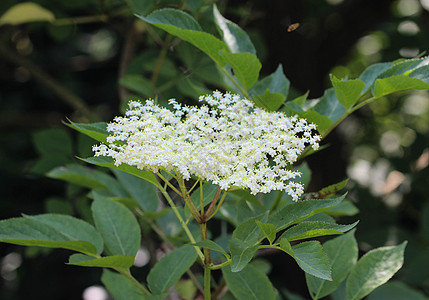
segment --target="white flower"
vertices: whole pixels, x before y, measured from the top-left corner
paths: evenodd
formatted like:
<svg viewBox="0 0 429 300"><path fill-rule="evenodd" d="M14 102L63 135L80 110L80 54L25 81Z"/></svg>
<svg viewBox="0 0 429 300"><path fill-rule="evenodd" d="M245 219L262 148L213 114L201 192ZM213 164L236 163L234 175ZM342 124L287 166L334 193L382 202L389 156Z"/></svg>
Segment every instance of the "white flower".
<svg viewBox="0 0 429 300"><path fill-rule="evenodd" d="M156 172L161 169L173 172L186 179L195 176L205 181L211 181L225 191L233 186L248 189L254 194L260 192L267 193L273 190L285 190L295 201L303 194L303 186L299 183L290 181L300 176L299 172L291 171L291 164L296 161L307 145L311 145L316 150L321 137L313 133L315 126L296 116L289 118L280 112L268 112L252 105L253 103L236 95L226 94L216 91L211 95L201 96L199 100L212 106L191 107L183 106L173 99L168 102L173 106L173 111L158 106L148 99L144 105L138 102L131 101L125 117L117 117L106 127L111 134L107 139L107 144L92 147L96 156L111 156L117 165L126 164Z"/></svg>

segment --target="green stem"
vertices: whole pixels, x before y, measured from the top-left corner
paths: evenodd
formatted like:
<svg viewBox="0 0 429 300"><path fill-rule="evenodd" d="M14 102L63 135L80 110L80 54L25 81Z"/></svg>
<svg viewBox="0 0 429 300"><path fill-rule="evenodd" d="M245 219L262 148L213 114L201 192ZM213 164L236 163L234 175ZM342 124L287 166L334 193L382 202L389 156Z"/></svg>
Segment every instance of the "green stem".
<svg viewBox="0 0 429 300"><path fill-rule="evenodd" d="M192 215L197 221L199 223L203 222L202 221L202 217L191 198L188 191L187 190L184 181L185 180L181 177L179 176L176 178L179 184L180 189L182 193L182 196L188 208Z"/></svg>
<svg viewBox="0 0 429 300"><path fill-rule="evenodd" d="M164 188L160 188L160 190L163 195L173 210L181 225L189 239L191 243L195 244L197 242L196 241L185 222L184 221L173 201L167 192ZM204 255L201 251L199 247L195 246L193 246L202 262L204 262Z"/></svg>
<svg viewBox="0 0 429 300"><path fill-rule="evenodd" d="M128 271L120 270L122 269L116 269L115 267L115 270L128 279L141 291L142 291L144 295L151 295L151 294L147 288L142 284L135 279Z"/></svg>
<svg viewBox="0 0 429 300"><path fill-rule="evenodd" d="M169 187L179 195L182 195L182 193L173 185L164 177L162 175L160 172L158 172L156 173L158 177L162 179Z"/></svg>
<svg viewBox="0 0 429 300"><path fill-rule="evenodd" d="M211 271L210 267L212 263L210 255L210 250L206 248L203 248L204 256L205 257L204 262L204 299L206 300L210 300L211 298L211 290L210 285L211 275ZM202 241L207 240L207 223L204 222L200 224L200 228L202 237Z"/></svg>
<svg viewBox="0 0 429 300"><path fill-rule="evenodd" d="M215 214L216 216L216 214L220 208L224 201L228 192L229 191L224 191L222 196L216 208L211 214L206 216L206 221L210 220Z"/></svg>
<svg viewBox="0 0 429 300"><path fill-rule="evenodd" d="M232 260L228 259L228 260L220 264L215 265L211 265L210 268L211 270L215 270L220 269L230 264L231 264Z"/></svg>
<svg viewBox="0 0 429 300"><path fill-rule="evenodd" d="M210 282L211 278L211 271L210 266L205 264L204 267L204 299L207 300L211 300Z"/></svg>
<svg viewBox="0 0 429 300"><path fill-rule="evenodd" d="M152 76L151 82L154 87L155 87L158 79L161 68L164 62L165 58L167 54L168 48L172 39L173 36L169 34L168 34L164 42L156 65Z"/></svg>

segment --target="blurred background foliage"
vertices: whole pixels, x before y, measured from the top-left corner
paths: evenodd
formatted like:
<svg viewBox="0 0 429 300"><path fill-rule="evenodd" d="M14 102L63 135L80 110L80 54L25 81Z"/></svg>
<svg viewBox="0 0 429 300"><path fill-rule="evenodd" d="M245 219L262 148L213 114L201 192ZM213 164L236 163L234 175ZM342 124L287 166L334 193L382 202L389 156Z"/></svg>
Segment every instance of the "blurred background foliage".
<svg viewBox="0 0 429 300"><path fill-rule="evenodd" d="M13 25L0 23L0 219L15 217L23 213L61 212L87 218L89 201L81 189L46 177L45 173L54 167L77 161L75 155L88 158L93 141L66 128L62 123L67 118L77 122L108 121L122 110L129 99L156 98L162 105L171 97L192 104L199 94L218 87L221 77L213 64L203 53L134 17L133 9L144 15L156 8L173 7L182 9L194 15L207 32L217 33L210 12L214 1L202 0L93 0L57 1L39 0L34 2L53 14L55 20ZM314 176L307 190L312 191L350 177L348 190L360 212L352 218L361 220L356 235L361 250L408 241L404 266L395 278L395 288L413 288L419 296L429 295L429 97L427 92L405 92L384 98L350 116L326 140L330 147L308 159ZM429 0L275 0L267 1L248 0L244 1L215 1L222 14L246 30L255 45L257 54L263 65L261 75L273 73L280 62L293 88L292 97L310 91L310 98L319 98L330 85L329 72L338 77L356 78L369 64L424 55L429 46ZM99 285L100 270L66 266L68 251L53 251L0 244L0 299L81 299L90 286ZM307 298L304 275L285 255L273 255L267 259L274 262L270 276L292 292ZM1 0L0 16L18 2L13 0ZM287 32L288 25L300 22L298 30Z"/></svg>

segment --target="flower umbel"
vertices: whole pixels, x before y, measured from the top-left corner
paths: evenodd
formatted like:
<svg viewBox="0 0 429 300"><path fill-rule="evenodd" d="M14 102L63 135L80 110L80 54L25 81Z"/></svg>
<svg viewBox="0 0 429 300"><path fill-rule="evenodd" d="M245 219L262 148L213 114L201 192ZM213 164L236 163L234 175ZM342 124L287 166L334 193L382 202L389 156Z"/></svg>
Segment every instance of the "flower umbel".
<svg viewBox="0 0 429 300"><path fill-rule="evenodd" d="M248 189L254 194L259 192L267 193L273 190L285 190L296 201L303 192L303 186L299 183L290 181L301 175L296 171L292 171L290 167L307 145L311 145L313 149L317 150L320 137L311 133L316 129L315 124L308 124L306 120L295 117L288 117L281 112L269 112L253 106L252 102L242 99L238 95L224 94L217 91L211 95L201 96L199 101L207 103L199 107L183 106L172 99L169 103L173 106L173 111L160 107L148 99L144 105L139 102L131 101L125 117L116 117L112 123L108 124L107 130L112 133L107 139L107 145L93 146L94 156L109 156L115 160L115 165L127 164L155 172L162 170L172 171L186 179L195 176L205 181L210 181L226 190L233 186Z"/></svg>

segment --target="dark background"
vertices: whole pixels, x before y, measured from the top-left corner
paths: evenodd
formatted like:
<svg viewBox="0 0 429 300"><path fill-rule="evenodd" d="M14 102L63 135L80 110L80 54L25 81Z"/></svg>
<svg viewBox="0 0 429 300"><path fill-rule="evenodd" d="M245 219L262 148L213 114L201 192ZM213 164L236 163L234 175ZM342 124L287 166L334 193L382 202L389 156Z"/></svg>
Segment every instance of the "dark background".
<svg viewBox="0 0 429 300"><path fill-rule="evenodd" d="M80 201L74 190L63 183L43 176L47 167L38 163L46 148L52 148L55 143L71 143L72 151L52 158L52 167L75 160L74 155L88 155L91 143L65 127L62 123L67 117L78 122L108 121L119 112L121 106L132 94L117 83L125 73L127 67L140 52L152 47L158 55L160 48L135 21L125 1L49 1L38 0L40 5L52 11L58 19L84 16L103 15L108 17L107 22L92 22L68 26L57 26L42 22L0 27L0 219L16 217L22 213L31 214L43 213L65 199L72 203L61 207L79 216ZM353 219L360 219L357 235L362 251L390 243L396 244L409 239L404 268L396 276L411 287L429 293L429 225L428 168L424 164L424 152L429 146L428 94L420 92L410 101L410 93L396 94L362 109L349 118L326 139L331 147L310 158L309 163L313 173L309 191L352 177L349 187L350 195L361 212ZM319 98L330 85L328 73L341 77L355 78L370 64L418 55L429 49L429 1L407 0L333 0L218 1L217 5L224 16L238 24L248 32L257 49L262 65L262 75L269 75L281 63L296 96L310 91L310 98ZM99 283L100 271L64 265L70 252L63 250L51 251L0 244L0 299L81 299L84 288ZM307 297L304 276L283 254L270 257L274 265L271 274L274 282L279 282L292 291ZM45 129L58 129L58 140L45 140L39 136L37 144L33 137ZM362 162L371 167L361 177L351 176L352 168ZM386 184L392 171L401 173L404 177L389 190ZM179 7L178 1L157 1L155 7ZM167 55L181 73L174 47L170 47ZM0 15L17 1L2 0L0 6ZM210 24L208 12L196 14L202 24ZM157 94L161 99L176 93L174 89ZM184 10L192 10L192 6L205 1L189 1ZM300 22L297 30L288 33L288 25ZM422 109L410 113L417 103ZM423 161L423 167L418 167L418 160Z"/></svg>

